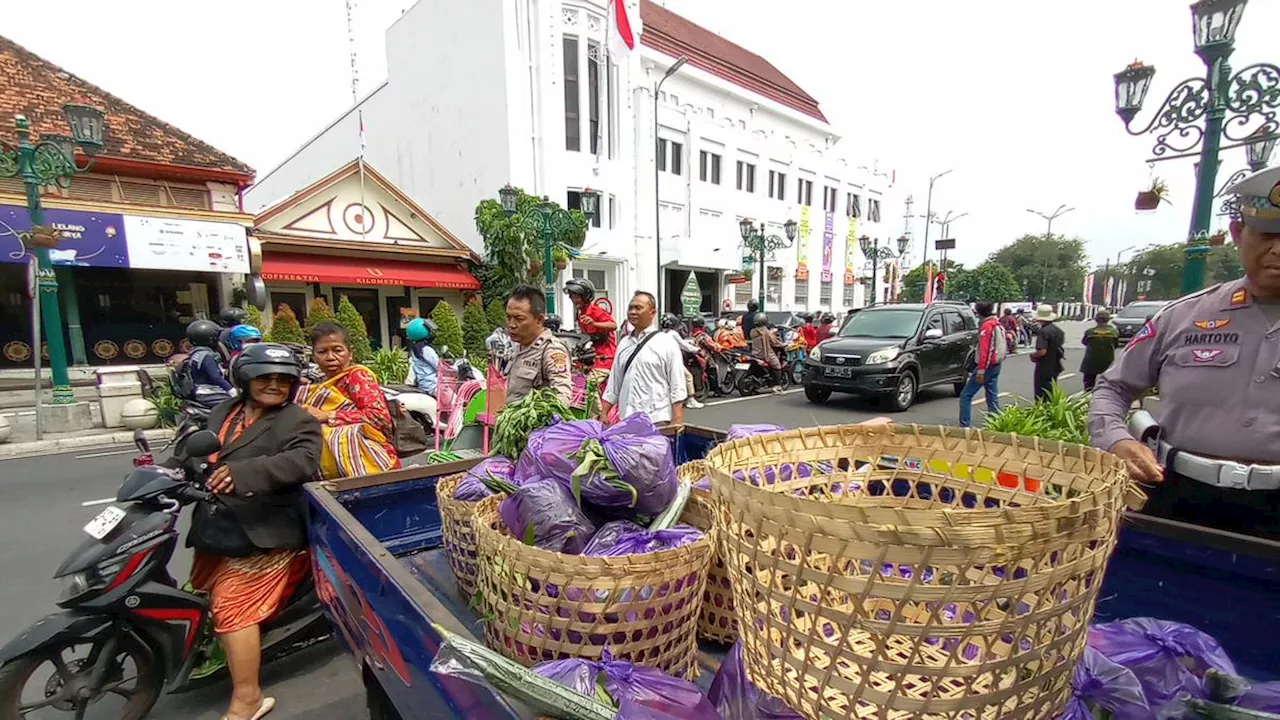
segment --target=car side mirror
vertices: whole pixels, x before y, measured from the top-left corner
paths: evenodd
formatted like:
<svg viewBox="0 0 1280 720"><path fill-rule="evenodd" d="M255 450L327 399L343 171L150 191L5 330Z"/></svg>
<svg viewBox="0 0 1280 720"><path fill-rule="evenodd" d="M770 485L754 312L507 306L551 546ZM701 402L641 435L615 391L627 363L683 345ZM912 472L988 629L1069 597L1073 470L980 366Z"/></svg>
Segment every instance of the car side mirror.
<svg viewBox="0 0 1280 720"><path fill-rule="evenodd" d="M926 340L932 340L941 338L943 334L942 330L938 328L930 328L925 330L923 337Z"/></svg>

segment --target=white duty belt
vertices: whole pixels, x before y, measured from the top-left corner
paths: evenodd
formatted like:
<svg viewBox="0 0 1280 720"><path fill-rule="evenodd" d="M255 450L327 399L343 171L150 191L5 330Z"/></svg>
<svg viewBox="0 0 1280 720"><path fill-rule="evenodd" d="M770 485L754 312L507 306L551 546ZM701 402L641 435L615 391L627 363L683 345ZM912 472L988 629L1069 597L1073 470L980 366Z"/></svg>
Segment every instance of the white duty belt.
<svg viewBox="0 0 1280 720"><path fill-rule="evenodd" d="M1201 457L1181 450L1174 452L1173 446L1166 442L1158 441L1157 460L1173 472L1212 486L1235 489L1263 491L1280 489L1280 466L1244 464L1231 461ZM1172 461L1167 460L1172 454Z"/></svg>

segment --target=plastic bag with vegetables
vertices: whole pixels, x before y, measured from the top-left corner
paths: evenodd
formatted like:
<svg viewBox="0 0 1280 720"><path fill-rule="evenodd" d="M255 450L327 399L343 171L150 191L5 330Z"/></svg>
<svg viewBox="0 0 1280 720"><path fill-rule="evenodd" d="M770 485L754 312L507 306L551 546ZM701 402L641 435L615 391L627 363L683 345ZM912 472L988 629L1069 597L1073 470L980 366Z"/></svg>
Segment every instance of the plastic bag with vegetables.
<svg viewBox="0 0 1280 720"><path fill-rule="evenodd" d="M1126 668L1108 659L1096 650L1087 646L1072 676L1072 696L1058 720L1094 720L1096 710L1105 712L1113 720L1146 720L1152 717L1152 713L1143 694L1141 685L1133 673Z"/></svg>
<svg viewBox="0 0 1280 720"><path fill-rule="evenodd" d="M773 424L747 424L731 424L726 435L726 442L757 435L785 432L786 429L782 426Z"/></svg>
<svg viewBox="0 0 1280 720"><path fill-rule="evenodd" d="M499 515L513 536L526 544L546 550L578 555L595 532L595 526L579 507L566 487L555 479L542 479L527 483L503 500L499 507Z"/></svg>
<svg viewBox="0 0 1280 720"><path fill-rule="evenodd" d="M508 494L515 491L516 487L512 482L514 465L510 459L504 456L495 456L483 459L464 475L454 492L454 499L470 502L477 501L497 492Z"/></svg>
<svg viewBox="0 0 1280 720"><path fill-rule="evenodd" d="M1150 707L1156 711L1177 698L1178 694L1184 692L1195 698L1207 697L1203 678L1210 669L1232 675L1236 674L1235 666L1217 641L1192 626L1153 618L1137 617L1096 625L1090 628L1088 643L1110 660L1131 670L1140 682Z"/></svg>
<svg viewBox="0 0 1280 720"><path fill-rule="evenodd" d="M560 683L585 696L603 703L610 702L618 708L616 720L719 720L716 710L694 685L686 681L667 675L660 670L613 659L609 651L604 649L601 662L579 659L565 659L540 664L531 669L533 673Z"/></svg>
<svg viewBox="0 0 1280 720"><path fill-rule="evenodd" d="M703 532L683 523L669 529L652 531L626 520L608 522L600 528L582 552L583 555L607 557L657 552L690 544L703 537Z"/></svg>
<svg viewBox="0 0 1280 720"><path fill-rule="evenodd" d="M713 680L708 696L721 718L737 720L804 720L801 715L793 711L780 699L763 692L748 679L742 656L741 643L736 643L725 656Z"/></svg>

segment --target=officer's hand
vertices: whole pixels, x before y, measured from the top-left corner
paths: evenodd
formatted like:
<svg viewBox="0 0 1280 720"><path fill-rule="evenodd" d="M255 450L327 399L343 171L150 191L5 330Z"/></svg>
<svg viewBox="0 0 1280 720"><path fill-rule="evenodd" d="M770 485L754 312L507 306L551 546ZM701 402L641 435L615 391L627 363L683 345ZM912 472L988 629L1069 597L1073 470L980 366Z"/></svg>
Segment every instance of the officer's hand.
<svg viewBox="0 0 1280 720"><path fill-rule="evenodd" d="M223 465L216 468L212 473L206 483L208 490L216 494L233 494L235 487L229 466Z"/></svg>
<svg viewBox="0 0 1280 720"><path fill-rule="evenodd" d="M1126 439L1117 443L1111 448L1111 452L1125 461L1131 478L1137 482L1150 484L1163 482L1164 476L1164 471L1158 463L1153 451L1146 445L1134 439Z"/></svg>

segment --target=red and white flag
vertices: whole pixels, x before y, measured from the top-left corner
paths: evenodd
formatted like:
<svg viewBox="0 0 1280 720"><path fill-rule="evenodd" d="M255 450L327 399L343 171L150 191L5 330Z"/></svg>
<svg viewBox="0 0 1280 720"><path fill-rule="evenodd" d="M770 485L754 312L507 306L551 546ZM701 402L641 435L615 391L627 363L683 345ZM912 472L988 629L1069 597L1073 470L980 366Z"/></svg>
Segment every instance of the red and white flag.
<svg viewBox="0 0 1280 720"><path fill-rule="evenodd" d="M635 49L638 38L638 34L634 30L625 0L611 0L609 15L609 47L611 54L620 57Z"/></svg>

